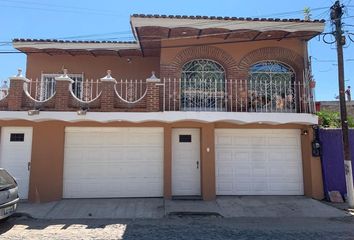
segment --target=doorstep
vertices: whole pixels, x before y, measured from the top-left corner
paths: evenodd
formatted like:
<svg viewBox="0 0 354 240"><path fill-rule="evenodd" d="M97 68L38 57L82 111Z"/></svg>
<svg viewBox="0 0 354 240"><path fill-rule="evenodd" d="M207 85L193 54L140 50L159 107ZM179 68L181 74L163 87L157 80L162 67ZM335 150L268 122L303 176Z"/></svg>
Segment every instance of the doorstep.
<svg viewBox="0 0 354 240"><path fill-rule="evenodd" d="M165 200L165 215L168 216L172 216L177 215L175 216L188 215L196 215L217 216L221 216L220 211L221 210L218 205L216 201L206 201L195 199L174 199L172 200Z"/></svg>

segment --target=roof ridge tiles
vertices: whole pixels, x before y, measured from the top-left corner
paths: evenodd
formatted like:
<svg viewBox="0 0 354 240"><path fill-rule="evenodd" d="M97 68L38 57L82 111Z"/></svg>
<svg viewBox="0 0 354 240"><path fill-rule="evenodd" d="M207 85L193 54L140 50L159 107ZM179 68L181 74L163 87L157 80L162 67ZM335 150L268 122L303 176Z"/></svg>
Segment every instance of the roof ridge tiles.
<svg viewBox="0 0 354 240"><path fill-rule="evenodd" d="M16 38L11 41L16 42L50 42L69 43L108 43L127 44L135 44L138 42L134 41L110 41L104 40L100 41L94 40L74 40L56 39L38 39L20 38Z"/></svg>
<svg viewBox="0 0 354 240"><path fill-rule="evenodd" d="M315 22L317 23L320 22L322 23L326 21L323 19L305 20L297 18L291 18L287 19L279 18L274 18L254 17L235 17L223 16L225 17L219 16L210 16L192 15L186 16L188 15L167 15L161 14L163 15L157 14L132 14L131 17L150 18L159 18L190 19L200 19L221 20L230 20L251 21L275 21L280 22L278 21L289 22L310 22L308 23Z"/></svg>

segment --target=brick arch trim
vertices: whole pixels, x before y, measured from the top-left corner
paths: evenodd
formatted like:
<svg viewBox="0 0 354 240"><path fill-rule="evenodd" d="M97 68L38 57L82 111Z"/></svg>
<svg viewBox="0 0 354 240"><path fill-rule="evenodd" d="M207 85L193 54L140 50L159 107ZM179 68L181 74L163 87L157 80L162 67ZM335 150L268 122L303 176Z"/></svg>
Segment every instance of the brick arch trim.
<svg viewBox="0 0 354 240"><path fill-rule="evenodd" d="M177 54L171 64L171 68L172 67L178 71L175 72L176 76L174 77L179 77L181 73L182 67L188 62L197 59L209 59L214 61L220 64L224 69L226 73L226 76L232 76L234 72L238 69L237 63L232 56L223 50L219 48L211 46L199 46L197 47L190 47L183 50Z"/></svg>
<svg viewBox="0 0 354 240"><path fill-rule="evenodd" d="M238 65L241 71L248 72L249 68L254 64L261 61L268 60L280 61L288 65L293 68L297 76L302 77L302 71L304 68L304 61L302 56L291 50L286 48L274 47L268 47L266 48L261 48L253 51L249 53L241 59Z"/></svg>

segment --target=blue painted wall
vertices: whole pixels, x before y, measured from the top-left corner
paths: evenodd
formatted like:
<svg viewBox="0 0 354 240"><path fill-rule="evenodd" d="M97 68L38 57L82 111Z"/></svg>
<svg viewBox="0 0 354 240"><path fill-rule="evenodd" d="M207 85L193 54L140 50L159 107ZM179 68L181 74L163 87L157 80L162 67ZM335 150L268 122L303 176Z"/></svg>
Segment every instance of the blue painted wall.
<svg viewBox="0 0 354 240"><path fill-rule="evenodd" d="M322 150L322 155L321 159L322 163L323 176L324 190L326 198L328 199L328 191L340 191L343 197L346 193L346 187L344 171L344 166L342 138L342 134L340 129L319 129L319 137L321 142ZM350 144L352 160L352 164L354 167L354 129L350 129Z"/></svg>

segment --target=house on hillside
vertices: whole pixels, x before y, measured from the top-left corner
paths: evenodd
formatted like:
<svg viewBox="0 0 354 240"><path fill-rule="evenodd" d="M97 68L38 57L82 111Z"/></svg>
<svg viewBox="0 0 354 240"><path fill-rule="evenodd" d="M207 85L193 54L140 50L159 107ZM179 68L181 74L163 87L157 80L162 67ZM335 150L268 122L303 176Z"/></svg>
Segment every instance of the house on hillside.
<svg viewBox="0 0 354 240"><path fill-rule="evenodd" d="M217 195L304 195L319 199L323 198L323 191L320 161L311 154L312 128L319 120L314 114L315 106L309 76L307 42L324 30L324 20L279 19L149 15L131 15L130 22L136 42L97 41L67 41L47 39L15 39L12 46L27 55L26 74L20 72L10 79L8 94L0 100L0 117L1 137L0 166L8 169L19 181L21 198L42 202L68 198L155 197L213 200Z"/></svg>

